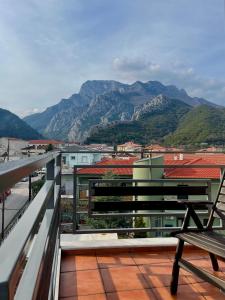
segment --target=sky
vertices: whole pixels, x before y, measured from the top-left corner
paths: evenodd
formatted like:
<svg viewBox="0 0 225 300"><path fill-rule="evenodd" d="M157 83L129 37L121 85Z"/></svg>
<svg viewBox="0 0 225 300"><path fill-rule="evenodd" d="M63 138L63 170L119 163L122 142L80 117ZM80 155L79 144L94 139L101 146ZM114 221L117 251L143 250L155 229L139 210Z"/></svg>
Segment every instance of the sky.
<svg viewBox="0 0 225 300"><path fill-rule="evenodd" d="M41 111L65 98L79 91L81 84L88 80L98 79L111 80L116 80L126 83L132 83L138 80L142 81L157 80L165 84L172 84L185 89L192 96L203 97L218 104L225 105L225 23L224 0L28 0L0 0L0 107L11 111L22 117L32 113Z"/></svg>

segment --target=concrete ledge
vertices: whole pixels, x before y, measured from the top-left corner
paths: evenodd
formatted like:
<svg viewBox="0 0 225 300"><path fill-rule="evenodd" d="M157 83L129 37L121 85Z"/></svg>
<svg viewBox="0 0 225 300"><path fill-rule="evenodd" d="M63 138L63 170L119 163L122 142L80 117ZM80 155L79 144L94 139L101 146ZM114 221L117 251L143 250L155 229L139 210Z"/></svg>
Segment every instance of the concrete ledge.
<svg viewBox="0 0 225 300"><path fill-rule="evenodd" d="M118 239L116 234L107 234L104 236L97 234L74 235L72 234L61 234L61 241L60 243L62 250L75 250L90 249L94 250L97 249L128 248L126 249L133 248L140 248L159 247L168 248L173 247L174 249L177 244L177 239L172 237L158 238L146 238L124 239ZM116 239L115 236L116 235Z"/></svg>

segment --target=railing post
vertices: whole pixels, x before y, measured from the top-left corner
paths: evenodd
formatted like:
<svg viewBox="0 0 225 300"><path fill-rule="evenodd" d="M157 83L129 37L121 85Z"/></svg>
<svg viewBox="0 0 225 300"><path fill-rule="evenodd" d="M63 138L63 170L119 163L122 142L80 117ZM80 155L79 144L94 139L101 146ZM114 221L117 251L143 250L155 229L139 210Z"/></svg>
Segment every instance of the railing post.
<svg viewBox="0 0 225 300"><path fill-rule="evenodd" d="M5 223L4 225L5 221L4 223L5 211L5 194L3 191L2 196L2 228L1 237L3 242L4 236L4 231Z"/></svg>
<svg viewBox="0 0 225 300"><path fill-rule="evenodd" d="M56 166L60 168L60 170L59 174L56 179L56 185L59 185L60 187L60 191L61 189L61 154L59 154L56 159Z"/></svg>
<svg viewBox="0 0 225 300"><path fill-rule="evenodd" d="M28 182L29 186L28 189L29 187L29 199L28 197L29 203L31 201L32 197L32 186L31 175L29 175L28 179L29 177L29 184Z"/></svg>
<svg viewBox="0 0 225 300"><path fill-rule="evenodd" d="M75 233L77 229L78 225L77 227L77 169L74 165L73 174L73 233Z"/></svg>
<svg viewBox="0 0 225 300"><path fill-rule="evenodd" d="M46 180L54 180L55 172L55 159L52 160L46 164ZM54 199L55 189L53 188L51 196L48 202L47 207L49 209L53 209L54 207Z"/></svg>

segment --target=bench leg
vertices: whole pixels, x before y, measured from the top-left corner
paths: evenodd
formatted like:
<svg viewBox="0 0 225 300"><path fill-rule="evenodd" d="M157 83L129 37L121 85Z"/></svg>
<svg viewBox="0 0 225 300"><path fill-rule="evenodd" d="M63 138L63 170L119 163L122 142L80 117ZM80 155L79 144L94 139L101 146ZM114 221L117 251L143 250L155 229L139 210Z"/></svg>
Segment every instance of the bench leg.
<svg viewBox="0 0 225 300"><path fill-rule="evenodd" d="M209 253L212 265L214 271L219 271L219 267L217 259L215 255L211 253Z"/></svg>
<svg viewBox="0 0 225 300"><path fill-rule="evenodd" d="M176 295L177 291L179 275L179 272L180 268L178 264L180 259L182 256L184 246L184 242L183 240L179 240L178 245L176 251L175 258L173 266L172 274L172 278L170 287L170 291L172 295Z"/></svg>

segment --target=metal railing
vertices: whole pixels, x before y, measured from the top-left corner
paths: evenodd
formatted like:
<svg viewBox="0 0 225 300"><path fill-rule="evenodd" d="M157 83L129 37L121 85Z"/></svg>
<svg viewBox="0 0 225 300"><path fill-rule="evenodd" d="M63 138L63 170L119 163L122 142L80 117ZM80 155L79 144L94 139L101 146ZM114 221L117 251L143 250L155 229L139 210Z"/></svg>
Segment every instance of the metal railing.
<svg viewBox="0 0 225 300"><path fill-rule="evenodd" d="M213 168L220 168L222 171L225 167L223 164L218 165L212 164L189 164L179 165L175 163L170 165L160 164L155 164L147 165L143 164L133 165L127 164L119 165L121 164L107 165L102 164L100 165L86 165L77 163L73 168L73 211L72 216L73 220L70 224L73 228L73 233L79 234L82 233L90 233L113 232L133 232L142 230L146 232L158 231L163 232L171 232L180 229L180 227L162 227L140 228L121 228L99 229L90 228L81 230L78 223L79 215L88 215L88 210L84 211L85 210L80 211L78 205L79 199L78 195L80 185L77 181L78 177L80 176L78 170L82 168L94 169L98 168L112 170L116 168L148 169L150 170L161 169L174 169ZM78 151L84 154L95 154L97 153L111 155L114 157L119 156L123 153L136 155L140 158L154 158L152 155L177 154L193 154L198 153L204 156L206 152L196 151L125 151L85 151ZM159 179L164 183L169 181L173 182L194 183L194 184L204 182L208 187L209 192L208 195L208 200L211 201L211 180L201 179L186 180L184 179L171 180L167 179ZM150 217L151 216L180 216L184 216L184 212L172 212L166 211L162 212L158 212L148 211L150 212L137 213L136 216ZM98 218L105 218L118 216L133 216L132 213L108 213L104 214L92 214L91 217ZM90 174L89 184L87 184L87 194L89 194L89 209L90 207L90 183L92 180L94 174ZM208 211L198 213L208 218ZM215 152L207 152L207 154L224 154L224 152ZM139 182L137 180L131 179L134 184ZM151 180L152 184L158 180ZM63 154L71 152L64 151ZM126 178L122 180L126 183ZM102 183L103 179L99 179Z"/></svg>
<svg viewBox="0 0 225 300"><path fill-rule="evenodd" d="M20 220L17 223L1 246L0 249L0 259L1 263L0 276L0 299L5 300L18 299L16 300L45 299L53 299L55 291L53 279L56 267L56 259L59 248L59 210L61 170L61 153L50 153L42 155L37 158L31 158L15 162L9 162L1 165L0 172L0 192L7 188L12 186L22 178L29 175L34 171L46 165L47 170L45 183L37 195L30 204Z"/></svg>
<svg viewBox="0 0 225 300"><path fill-rule="evenodd" d="M39 192L27 208L15 226L0 247L0 299L5 300L18 299L16 300L41 299L53 299L55 295L55 289L56 271L58 263L58 258L60 233L59 229L60 219L60 211L59 207L60 203L61 177L61 152L53 152L39 156L19 161L5 163L0 166L0 194L8 188L14 185L21 179L36 170L46 165L47 169L46 180ZM73 197L73 225L74 233L118 232L116 233L129 232L150 232L155 231L166 232L179 229L180 227L169 228L160 226L148 228L115 228L98 230L94 229L83 231L78 228L77 216L80 212L77 209L78 192L77 177L77 169L86 167L91 168L96 168L96 166L85 165L74 165L73 184L74 184ZM100 168L146 168L150 169L157 168L181 168L185 167L192 168L225 168L225 165L191 165L182 166L172 165L168 166L162 165L109 165L105 166L101 165ZM156 216L160 215L171 216L183 215L183 212L172 212L164 211L162 212L144 212L142 216ZM204 182L210 192L211 181L201 179L193 181L196 183ZM122 179L132 184L138 183L138 180ZM110 217L110 213L104 215L105 218ZM112 216L120 216L117 212ZM180 182L186 182L183 178ZM103 216L95 215L96 218ZM96 150L92 153L99 153ZM100 179L101 182L105 181Z"/></svg>

